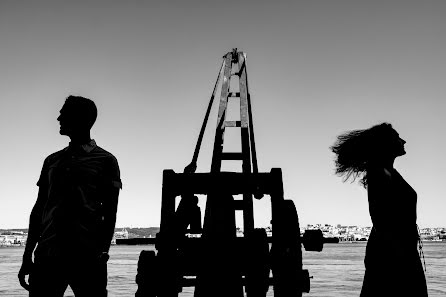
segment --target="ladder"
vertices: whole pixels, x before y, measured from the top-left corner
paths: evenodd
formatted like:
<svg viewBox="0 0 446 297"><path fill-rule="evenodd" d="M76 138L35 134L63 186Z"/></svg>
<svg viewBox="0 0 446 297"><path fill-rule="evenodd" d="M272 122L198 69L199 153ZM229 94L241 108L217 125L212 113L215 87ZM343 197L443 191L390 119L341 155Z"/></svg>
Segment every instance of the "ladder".
<svg viewBox="0 0 446 297"><path fill-rule="evenodd" d="M232 268L237 265L234 261L238 255L235 247L236 233L235 211L243 211L243 229L244 237L247 241L252 237L254 230L253 203L253 192L252 187L246 187L242 193L243 200L235 200L231 193L225 193L221 185L216 185L209 194L207 200L203 226L204 252L205 263L213 263L203 265L201 272L197 277L198 283L195 293L195 297L215 295L215 287L224 287L227 291L223 294L229 294L234 297L243 295L241 272ZM248 178L254 173L258 173L250 99L247 80L246 54L234 49L223 57L223 65L216 82L222 78L220 98L210 174L217 175L222 172L222 161L241 161L242 175ZM227 129L240 129L241 151L237 152L224 152L225 133ZM228 120L228 100L238 100L240 120ZM224 260L214 260L223 254ZM222 286L222 282L228 285Z"/></svg>
<svg viewBox="0 0 446 297"><path fill-rule="evenodd" d="M222 161L242 161L242 173L248 175L252 173L258 173L253 124L250 97L248 86L246 60L246 54L242 52L238 52L236 48L224 56L223 69L219 75L223 77L221 91L218 113L211 168L211 173L221 172ZM253 206L252 198L254 193L249 190L243 193L243 200L234 200L235 210L243 211L243 227L245 236L249 236L254 229ZM233 129L240 128L241 152L224 152L224 137L226 128ZM228 108L228 100L238 100L240 108L240 120L235 121L231 120L226 120ZM208 205L205 210L209 212ZM235 77L235 83L232 77ZM255 195L260 198L261 196Z"/></svg>

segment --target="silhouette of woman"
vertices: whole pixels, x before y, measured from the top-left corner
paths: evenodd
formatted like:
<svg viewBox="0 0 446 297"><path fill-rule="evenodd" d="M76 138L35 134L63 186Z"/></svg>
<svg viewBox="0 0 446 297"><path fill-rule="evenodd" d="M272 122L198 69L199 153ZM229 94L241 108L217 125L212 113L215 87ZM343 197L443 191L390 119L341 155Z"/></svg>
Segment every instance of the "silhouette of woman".
<svg viewBox="0 0 446 297"><path fill-rule="evenodd" d="M345 181L352 177L353 181L359 177L362 185L366 188L368 193L369 211L373 226L367 245L365 259L365 273L360 297L379 296L428 296L425 277L417 247L419 240L418 228L416 224L416 212L417 194L413 189L393 167L395 158L405 154L404 144L406 143L389 123L383 123L364 130L355 130L339 135L336 142L330 149L336 154L336 174L343 176Z"/></svg>

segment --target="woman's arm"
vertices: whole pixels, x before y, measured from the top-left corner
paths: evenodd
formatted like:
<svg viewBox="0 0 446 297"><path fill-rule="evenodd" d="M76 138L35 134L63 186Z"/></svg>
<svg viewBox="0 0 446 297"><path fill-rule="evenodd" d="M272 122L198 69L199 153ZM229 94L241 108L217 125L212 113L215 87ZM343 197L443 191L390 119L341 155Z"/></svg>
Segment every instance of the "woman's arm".
<svg viewBox="0 0 446 297"><path fill-rule="evenodd" d="M395 207L395 199L392 184L392 177L391 172L384 168L375 168L370 170L369 170L367 178L368 182L367 190L368 189L369 212L375 229L379 234L386 237L390 236L391 228L390 228L396 220L397 215Z"/></svg>

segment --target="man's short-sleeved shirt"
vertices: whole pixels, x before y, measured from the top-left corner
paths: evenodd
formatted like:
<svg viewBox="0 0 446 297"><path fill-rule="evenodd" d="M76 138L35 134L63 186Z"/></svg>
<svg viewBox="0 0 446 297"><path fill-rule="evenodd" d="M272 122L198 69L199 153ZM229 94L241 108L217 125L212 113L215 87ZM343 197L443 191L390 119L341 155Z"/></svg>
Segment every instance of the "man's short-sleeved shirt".
<svg viewBox="0 0 446 297"><path fill-rule="evenodd" d="M71 249L80 253L94 253L99 252L100 247L99 239L102 234L103 213L104 205L108 203L117 203L117 201L109 201L114 198L109 195L111 187L122 188L118 163L116 159L112 154L101 148L93 140L89 143L81 146L71 144L64 149L52 154L45 159L40 177L37 184L44 193L46 199L42 216L40 234L41 234L36 252L49 256L56 256Z"/></svg>

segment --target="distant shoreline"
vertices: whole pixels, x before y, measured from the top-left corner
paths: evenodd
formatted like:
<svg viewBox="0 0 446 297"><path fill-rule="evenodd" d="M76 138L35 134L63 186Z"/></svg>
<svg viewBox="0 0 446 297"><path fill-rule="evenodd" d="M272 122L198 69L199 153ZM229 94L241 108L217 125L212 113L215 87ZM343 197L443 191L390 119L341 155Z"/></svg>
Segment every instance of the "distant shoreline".
<svg viewBox="0 0 446 297"><path fill-rule="evenodd" d="M111 246L120 246L139 245L143 245L145 246L150 245L154 245L154 243L136 243L138 244L132 243L127 244L123 243L119 243L121 244L114 244ZM1 245L0 243L0 249L6 249L19 248L23 248L26 246L24 245ZM357 240L359 241L340 241L336 244L352 244L363 243L367 243L367 241L361 241ZM422 240L423 243L436 243L440 244L442 243L446 243L446 240Z"/></svg>

